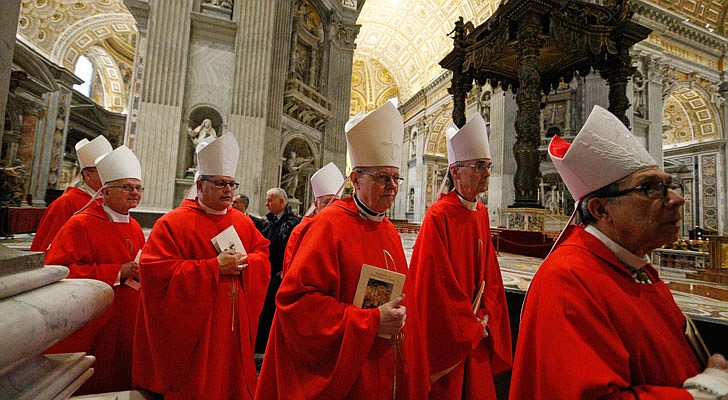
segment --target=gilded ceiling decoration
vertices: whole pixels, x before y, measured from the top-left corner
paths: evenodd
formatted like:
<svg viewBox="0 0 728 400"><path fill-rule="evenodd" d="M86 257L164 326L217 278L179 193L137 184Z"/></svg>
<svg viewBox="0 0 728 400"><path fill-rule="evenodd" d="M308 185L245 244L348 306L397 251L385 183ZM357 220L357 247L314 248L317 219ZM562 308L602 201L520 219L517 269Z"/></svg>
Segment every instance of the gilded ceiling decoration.
<svg viewBox="0 0 728 400"><path fill-rule="evenodd" d="M357 21L362 27L356 41L355 58L362 60L377 60L391 73L404 101L444 71L437 63L452 49L452 40L447 36L453 29L455 21L461 16L477 24L484 22L496 9L501 0L366 0Z"/></svg>
<svg viewBox="0 0 728 400"><path fill-rule="evenodd" d="M675 88L665 101L663 117L663 148L667 149L712 140L720 139L720 132L718 128L711 104L707 98L698 90L689 86Z"/></svg>
<svg viewBox="0 0 728 400"><path fill-rule="evenodd" d="M18 25L18 36L41 54L60 65L72 70L78 57L92 46L108 38L115 37L122 41L131 42L136 33L136 22L124 5L122 0L22 0Z"/></svg>
<svg viewBox="0 0 728 400"><path fill-rule="evenodd" d="M391 98L399 96L399 91L395 83L392 75L382 64L375 60L368 60L368 62L359 59L355 59L353 64L352 73L352 84L350 113L352 116L362 112L368 112L375 109Z"/></svg>

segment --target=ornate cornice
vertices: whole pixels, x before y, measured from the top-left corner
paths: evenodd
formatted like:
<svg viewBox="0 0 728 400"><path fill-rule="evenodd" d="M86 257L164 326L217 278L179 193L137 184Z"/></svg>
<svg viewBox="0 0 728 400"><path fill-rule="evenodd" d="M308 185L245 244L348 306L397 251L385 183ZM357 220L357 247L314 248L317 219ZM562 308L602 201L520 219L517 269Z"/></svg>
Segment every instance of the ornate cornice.
<svg viewBox="0 0 728 400"><path fill-rule="evenodd" d="M643 25L650 27L655 31L667 36L672 39L691 44L699 44L703 46L707 49L717 51L719 56L728 50L728 38L709 31L703 27L695 25L686 17L677 13L645 0L632 0L632 6L635 13L634 20Z"/></svg>

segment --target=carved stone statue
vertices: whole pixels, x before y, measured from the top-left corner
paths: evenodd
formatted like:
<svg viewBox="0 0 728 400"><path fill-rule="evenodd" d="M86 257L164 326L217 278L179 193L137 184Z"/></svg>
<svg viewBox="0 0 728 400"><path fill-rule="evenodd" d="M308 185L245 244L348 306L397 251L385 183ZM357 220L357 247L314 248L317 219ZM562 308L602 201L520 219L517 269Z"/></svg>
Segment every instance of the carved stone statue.
<svg viewBox="0 0 728 400"><path fill-rule="evenodd" d="M225 8L232 9L233 7L234 1L232 0L204 0L205 3Z"/></svg>
<svg viewBox="0 0 728 400"><path fill-rule="evenodd" d="M25 187L25 169L23 163L16 162L14 167L0 167L0 205L5 206L20 206L22 203L23 195Z"/></svg>
<svg viewBox="0 0 728 400"><path fill-rule="evenodd" d="M281 188L285 190L290 197L295 198L301 172L302 168L310 164L314 161L313 157L304 158L297 156L296 152L291 151L289 156L285 161L281 182Z"/></svg>
<svg viewBox="0 0 728 400"><path fill-rule="evenodd" d="M193 129L188 129L188 135L192 143L191 157L190 168L196 168L196 157L195 151L197 144L204 140L208 138L217 136L216 130L212 126L211 119L204 119L200 125Z"/></svg>

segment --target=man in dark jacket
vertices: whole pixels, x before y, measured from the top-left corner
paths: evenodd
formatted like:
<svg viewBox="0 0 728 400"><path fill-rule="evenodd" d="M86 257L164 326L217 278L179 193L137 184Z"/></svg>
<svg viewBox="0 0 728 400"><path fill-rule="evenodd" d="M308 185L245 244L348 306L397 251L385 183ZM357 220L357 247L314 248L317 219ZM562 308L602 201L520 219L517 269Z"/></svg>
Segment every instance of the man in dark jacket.
<svg viewBox="0 0 728 400"><path fill-rule="evenodd" d="M266 206L270 212L266 216L268 221L262 233L270 242L269 249L269 258L271 265L271 279L267 292L264 307L260 317L255 349L256 354L264 354L275 310L275 297L281 282L281 274L285 249L291 232L296 225L300 222L301 218L292 211L288 202L286 192L280 188L274 188L267 191L266 196Z"/></svg>

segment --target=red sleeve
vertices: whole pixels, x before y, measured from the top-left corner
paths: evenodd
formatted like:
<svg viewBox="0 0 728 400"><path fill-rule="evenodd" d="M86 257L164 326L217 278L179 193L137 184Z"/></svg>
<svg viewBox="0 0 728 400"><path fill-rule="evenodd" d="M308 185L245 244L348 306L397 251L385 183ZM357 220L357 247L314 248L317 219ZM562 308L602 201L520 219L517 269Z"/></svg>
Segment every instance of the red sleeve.
<svg viewBox="0 0 728 400"><path fill-rule="evenodd" d="M94 232L89 231L89 227L83 223L85 215L78 215L67 222L57 234L45 256L45 265L63 265L68 267L70 271L68 278L75 278L94 279L105 282L110 286L114 285L121 269L121 263L94 263L94 253L91 245L94 237Z"/></svg>
<svg viewBox="0 0 728 400"><path fill-rule="evenodd" d="M491 345L493 355L491 361L492 368L495 375L502 373L511 369L513 364L513 360L510 322L506 298L499 264L496 252L489 233L486 243L485 262L485 280L486 284L481 303L481 308L478 314L481 318L487 314L489 318L487 324L490 336L487 340Z"/></svg>

